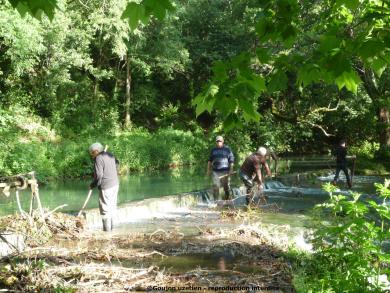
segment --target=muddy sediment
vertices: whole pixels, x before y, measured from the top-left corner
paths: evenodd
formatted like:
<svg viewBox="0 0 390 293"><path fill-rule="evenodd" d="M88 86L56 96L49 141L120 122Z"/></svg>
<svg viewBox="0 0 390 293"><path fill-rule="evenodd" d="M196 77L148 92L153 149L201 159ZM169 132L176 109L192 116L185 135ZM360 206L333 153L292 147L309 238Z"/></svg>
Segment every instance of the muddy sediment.
<svg viewBox="0 0 390 293"><path fill-rule="evenodd" d="M58 213L51 215L51 219L36 225L38 230L47 228L50 233L50 240L29 242L29 249L0 259L0 287L11 290L22 291L34 291L62 289L77 292L177 291L198 292L212 291L227 292L252 290L258 292L293 292L291 268L283 256L289 244L284 228L264 224L255 216L262 211L253 210L250 212L196 210L173 218L150 219L149 223L140 223L119 228L109 233L85 230L79 218ZM31 221L22 217L18 222ZM141 225L149 227L142 232ZM159 227L153 230L150 227Z"/></svg>

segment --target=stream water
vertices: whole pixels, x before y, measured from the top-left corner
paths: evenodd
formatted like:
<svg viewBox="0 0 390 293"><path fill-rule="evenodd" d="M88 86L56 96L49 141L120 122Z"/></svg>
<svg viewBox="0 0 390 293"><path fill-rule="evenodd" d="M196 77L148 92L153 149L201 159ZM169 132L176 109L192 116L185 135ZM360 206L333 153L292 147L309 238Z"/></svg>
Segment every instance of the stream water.
<svg viewBox="0 0 390 293"><path fill-rule="evenodd" d="M277 170L280 175L267 183L267 191L282 209L280 216L273 215L273 219L285 218L284 213L301 215L308 209L327 198L327 194L320 189L322 184L333 180L333 169L328 157L320 157L303 157L279 161ZM148 198L157 198L165 196L206 189L210 187L211 181L205 174L205 169L206 168L180 168L156 172L132 174L120 178L119 204L142 200ZM43 207L51 209L64 204L68 204L60 211L72 213L77 213L83 204L87 194L90 180L72 180L63 182L59 181L40 186L40 196ZM375 193L373 182L383 182L385 177L371 176L355 176L353 180L354 184L353 190L367 194ZM0 216L14 213L17 209L14 193L9 197L0 196ZM22 208L28 211L30 198L30 191L27 190L20 192ZM98 193L96 189L86 208L98 208ZM232 186L241 185L237 175L232 177ZM345 191L345 183L340 183L339 187ZM340 181L345 182L345 178L341 174ZM274 166L270 167L274 170Z"/></svg>
<svg viewBox="0 0 390 293"><path fill-rule="evenodd" d="M334 175L332 166L327 157L313 157L281 161L278 165L278 176L266 181L265 191L268 203L276 203L280 209L277 213L260 213L261 223L275 227L286 227L285 233L297 247L311 250L304 238L305 227L310 219L306 212L315 205L324 201L328 198L328 194L320 189L323 183L332 181ZM131 174L120 178L119 204L133 202L153 198L154 203L164 209L164 204L161 198L165 196L205 190L211 186L211 179L205 176L205 168L180 168L171 170L147 173ZM177 231L191 238L199 234L199 227L222 228L232 229L237 228L237 223L227 221L221 223L217 212L204 210L208 206L201 206L201 210L196 209L182 213L180 222L176 221L178 215L174 210L170 216L168 211L164 210L165 213L162 218L151 217L147 219L126 222L116 226L114 232L118 234L133 232L144 234L163 229L167 231ZM164 267L178 273L197 268L204 268L212 270L223 270L228 269L246 273L257 273L262 269L258 265L247 263L240 265L240 258L227 255L222 251L218 253L197 253L164 257L155 257L148 261L123 263L117 265L131 267L143 267L153 265ZM40 195L43 207L52 209L63 204L68 204L60 211L72 213L77 213L83 204L88 190L90 180L73 180L62 182L53 182L49 184L40 186ZM355 176L353 180L353 190L368 195L375 195L374 182L384 182L385 177L371 176ZM15 196L12 192L10 197L0 197L0 216L14 213L17 209ZM29 210L30 191L21 191L21 201L23 209ZM86 209L98 208L97 191L96 189ZM82 242L65 241L56 245L70 248L74 245L80 246ZM341 193L348 194L345 184L345 178L341 174L339 186ZM241 185L237 175L232 177L232 187Z"/></svg>

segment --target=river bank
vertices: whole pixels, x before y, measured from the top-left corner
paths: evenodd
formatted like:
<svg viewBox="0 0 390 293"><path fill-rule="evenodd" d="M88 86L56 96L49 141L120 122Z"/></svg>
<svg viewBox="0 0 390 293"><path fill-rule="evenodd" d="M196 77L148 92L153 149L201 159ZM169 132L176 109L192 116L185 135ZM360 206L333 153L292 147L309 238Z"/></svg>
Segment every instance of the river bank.
<svg viewBox="0 0 390 293"><path fill-rule="evenodd" d="M80 219L67 215L68 222L67 229L53 231L50 240L43 243L30 243L31 248L2 259L0 265L3 273L0 278L1 287L13 290L29 291L52 290L91 292L113 291L117 292L140 291L161 291L166 289L181 292L184 287L189 291L241 291L246 288L277 292L294 292L291 267L284 257L290 244L286 232L287 227L279 227L262 223L260 215L261 211L257 209L250 212L243 212L203 208L194 208L182 213L166 213L160 217L118 228L114 232L108 233L87 229L80 229ZM42 227L55 220L49 219ZM60 214L55 217L65 217Z"/></svg>

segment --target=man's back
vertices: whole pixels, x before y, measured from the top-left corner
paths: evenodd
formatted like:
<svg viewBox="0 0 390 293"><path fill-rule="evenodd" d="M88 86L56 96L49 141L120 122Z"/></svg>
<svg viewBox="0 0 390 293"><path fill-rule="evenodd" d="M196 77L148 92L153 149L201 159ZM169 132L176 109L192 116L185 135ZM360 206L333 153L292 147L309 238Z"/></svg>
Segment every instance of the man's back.
<svg viewBox="0 0 390 293"><path fill-rule="evenodd" d="M94 165L95 170L94 174L95 178L94 177L97 186L102 189L106 189L114 186L119 184L119 181L117 172L117 168L118 162L114 155L108 152L101 152L95 159L95 167Z"/></svg>
<svg viewBox="0 0 390 293"><path fill-rule="evenodd" d="M261 162L259 157L254 153L247 157L241 166L240 170L246 174L250 176L254 174L257 169L261 167L260 166Z"/></svg>
<svg viewBox="0 0 390 293"><path fill-rule="evenodd" d="M335 149L334 154L336 157L336 162L339 163L345 163L346 161L347 151L346 147L340 146L339 146Z"/></svg>

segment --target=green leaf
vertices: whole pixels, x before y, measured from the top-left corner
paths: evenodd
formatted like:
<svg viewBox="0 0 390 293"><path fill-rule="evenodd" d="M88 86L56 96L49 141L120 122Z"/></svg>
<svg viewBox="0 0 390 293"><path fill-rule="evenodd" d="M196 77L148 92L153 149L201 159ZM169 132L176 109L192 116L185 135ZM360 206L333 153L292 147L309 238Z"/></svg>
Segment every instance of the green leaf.
<svg viewBox="0 0 390 293"><path fill-rule="evenodd" d="M360 3L360 1L358 0L337 0L336 3L337 6L343 6L343 5L349 9L353 10L357 9Z"/></svg>
<svg viewBox="0 0 390 293"><path fill-rule="evenodd" d="M156 16L159 20L163 20L165 18L167 11L173 11L174 7L170 0L145 0L141 3L145 5L145 11L147 16L152 15Z"/></svg>
<svg viewBox="0 0 390 293"><path fill-rule="evenodd" d="M315 64L309 64L302 66L298 71L297 81L298 85L303 85L303 87L305 87L313 82L316 82L320 80L321 74L319 66Z"/></svg>
<svg viewBox="0 0 390 293"><path fill-rule="evenodd" d="M262 64L267 64L270 59L270 58L269 54L268 49L263 48L259 48L256 50L256 54L259 60Z"/></svg>
<svg viewBox="0 0 390 293"><path fill-rule="evenodd" d="M28 0L28 6L30 7L30 11L33 13L34 17L35 15L38 19L42 13L43 12L47 15L50 20L52 20L54 16L54 12L57 5L56 0Z"/></svg>
<svg viewBox="0 0 390 293"><path fill-rule="evenodd" d="M324 35L320 37L320 41L319 50L320 52L325 53L329 52L335 49L340 47L341 41L342 40L332 35Z"/></svg>
<svg viewBox="0 0 390 293"><path fill-rule="evenodd" d="M13 7L17 10L22 17L28 12L30 14L34 17L40 20L43 13L45 13L47 17L51 20L53 19L55 10L57 7L58 9L57 0L9 0L9 1Z"/></svg>
<svg viewBox="0 0 390 293"><path fill-rule="evenodd" d="M242 99L238 99L238 102L241 109L243 110L244 114L244 119L248 122L252 121L257 122L260 120L260 114L256 111L255 107L252 102L251 102L246 99L240 98Z"/></svg>
<svg viewBox="0 0 390 293"><path fill-rule="evenodd" d="M228 77L227 72L227 64L221 61L216 61L212 69L213 70L214 76L213 76L215 80L221 82L225 81Z"/></svg>
<svg viewBox="0 0 390 293"><path fill-rule="evenodd" d="M383 52L386 50L386 45L380 41L376 40L369 40L361 44L357 51L360 57L364 60L368 62L371 62L374 57L378 56Z"/></svg>
<svg viewBox="0 0 390 293"><path fill-rule="evenodd" d="M145 13L145 8L143 5L132 2L131 2L129 3L128 3L126 8L121 17L123 19L127 19L131 30L135 30L137 28L139 21L146 23L149 17Z"/></svg>
<svg viewBox="0 0 390 293"><path fill-rule="evenodd" d="M215 84L211 84L208 88L205 95L207 96L211 96L214 97L219 91L219 87L216 85Z"/></svg>
<svg viewBox="0 0 390 293"><path fill-rule="evenodd" d="M288 80L287 76L284 72L280 71L277 71L271 78L271 79L267 87L269 92L275 92L284 90L287 88L287 84Z"/></svg>
<svg viewBox="0 0 390 293"><path fill-rule="evenodd" d="M255 95L256 91L255 90L249 82L245 79L242 80L244 81L240 81L236 83L233 87L230 94L236 98L251 98Z"/></svg>
<svg viewBox="0 0 390 293"><path fill-rule="evenodd" d="M250 64L250 57L249 53L242 53L238 55L233 57L231 63L234 68L236 68L241 71L246 71L248 68Z"/></svg>
<svg viewBox="0 0 390 293"><path fill-rule="evenodd" d="M255 90L257 95L261 93L262 91L266 90L265 82L263 77L259 75L252 75L252 79L249 81L251 85Z"/></svg>
<svg viewBox="0 0 390 293"><path fill-rule="evenodd" d="M295 39L297 33L295 27L291 25L287 25L283 30L281 33L281 36L283 40L288 41L291 39Z"/></svg>
<svg viewBox="0 0 390 293"><path fill-rule="evenodd" d="M224 120L223 125L224 130L227 132L235 128L239 128L242 126L236 114L234 113L232 113Z"/></svg>
<svg viewBox="0 0 390 293"><path fill-rule="evenodd" d="M211 84L207 89L205 92L203 92L196 96L192 102L192 106L196 106L196 115L197 117L204 112L208 111L210 114L212 110L216 101L216 97L215 97L219 90L219 87L213 84Z"/></svg>
<svg viewBox="0 0 390 293"><path fill-rule="evenodd" d="M267 33L268 23L266 19L265 18L261 18L257 23L255 27L255 30L260 39Z"/></svg>
<svg viewBox="0 0 390 293"><path fill-rule="evenodd" d="M212 110L215 102L215 98L211 97L207 97L205 98L200 100L196 107L196 117L197 117L204 112L207 111L208 111L210 114Z"/></svg>
<svg viewBox="0 0 390 293"><path fill-rule="evenodd" d="M228 115L233 112L237 109L237 102L236 98L223 96L225 97L217 98L214 105L214 107L220 111L225 115Z"/></svg>
<svg viewBox="0 0 390 293"><path fill-rule="evenodd" d="M334 55L329 58L327 58L323 61L322 61L324 65L323 66L325 70L327 69L332 73L333 77L337 77L341 75L345 72L352 72L351 60L351 56L349 56L341 52L338 52L338 53Z"/></svg>
<svg viewBox="0 0 390 293"><path fill-rule="evenodd" d="M25 16L27 12L30 12L29 8L26 6L28 5L26 5L21 2L15 1L19 3L17 3L15 9L16 7L16 9L23 18Z"/></svg>
<svg viewBox="0 0 390 293"><path fill-rule="evenodd" d="M383 59L379 57L376 57L371 64L371 67L374 71L379 78L387 67L387 62Z"/></svg>
<svg viewBox="0 0 390 293"><path fill-rule="evenodd" d="M357 92L357 88L361 81L358 75L353 71L345 71L339 76L335 79L335 83L336 83L339 89L341 89L345 86L348 90L356 94Z"/></svg>

